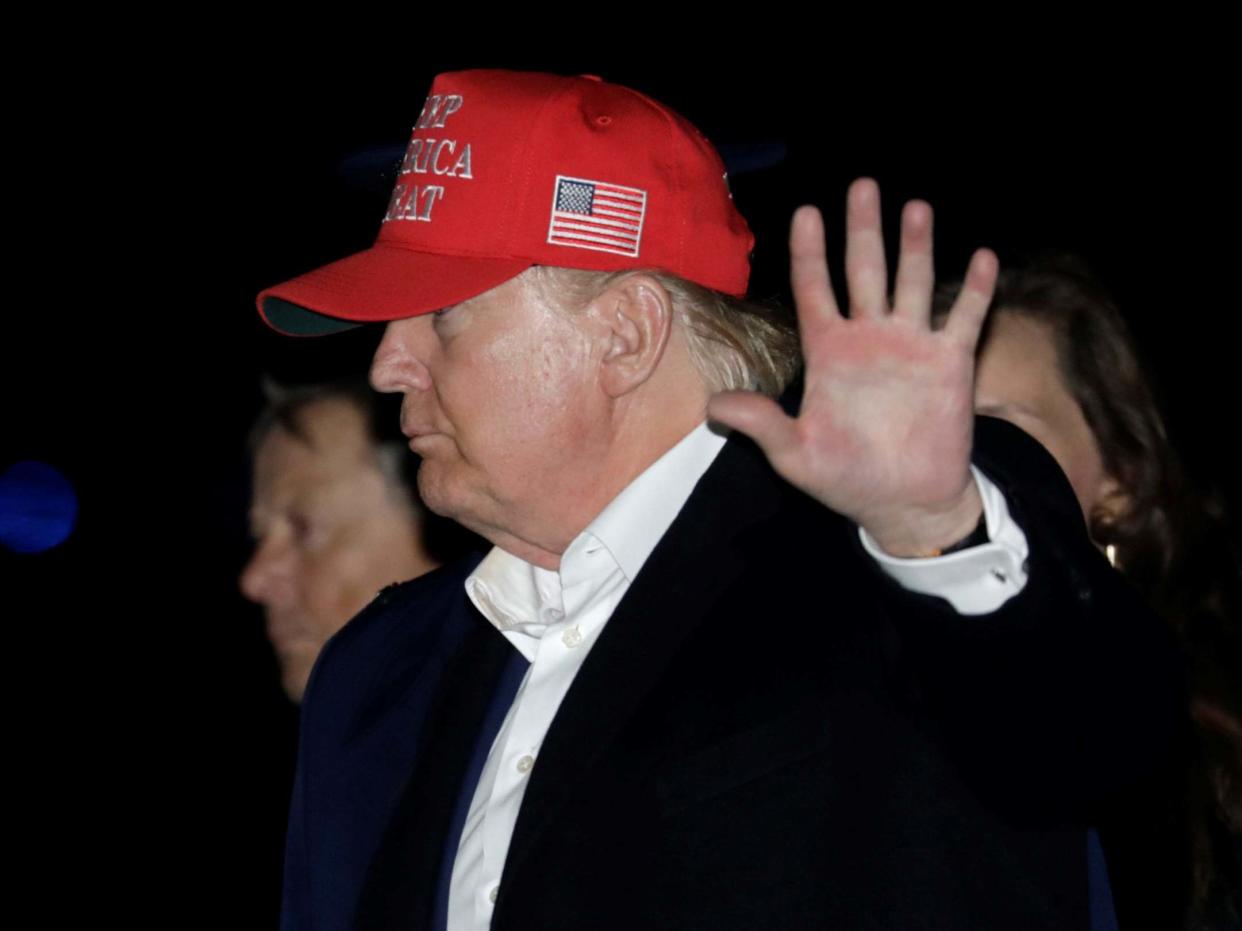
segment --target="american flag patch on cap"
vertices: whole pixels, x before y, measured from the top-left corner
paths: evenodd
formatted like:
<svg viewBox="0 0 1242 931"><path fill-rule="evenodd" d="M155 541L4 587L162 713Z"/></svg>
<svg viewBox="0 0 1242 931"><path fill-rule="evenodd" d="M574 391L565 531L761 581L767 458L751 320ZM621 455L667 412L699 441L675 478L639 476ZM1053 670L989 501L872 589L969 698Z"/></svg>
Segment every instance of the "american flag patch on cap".
<svg viewBox="0 0 1242 931"><path fill-rule="evenodd" d="M647 198L646 191L597 181L557 176L547 241L552 244L614 253L634 257L638 257Z"/></svg>

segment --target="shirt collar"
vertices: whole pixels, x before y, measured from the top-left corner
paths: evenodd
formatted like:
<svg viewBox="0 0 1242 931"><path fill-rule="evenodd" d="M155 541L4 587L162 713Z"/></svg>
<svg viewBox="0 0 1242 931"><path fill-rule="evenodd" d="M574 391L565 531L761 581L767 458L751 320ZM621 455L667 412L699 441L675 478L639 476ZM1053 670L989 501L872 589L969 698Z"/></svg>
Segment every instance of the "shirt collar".
<svg viewBox="0 0 1242 931"><path fill-rule="evenodd" d="M725 438L712 432L704 421L695 428L623 489L570 545L562 559L561 576L573 573L582 562L578 555L597 543L607 548L629 582L633 581L652 552L688 499L695 486L725 444Z"/></svg>
<svg viewBox="0 0 1242 931"><path fill-rule="evenodd" d="M590 585L619 569L629 586L724 445L725 437L712 432L704 421L633 480L565 549L558 572L536 567L495 546L466 581L466 592L480 612L502 632L521 631L537 636L546 625L564 616L563 590L572 586ZM601 559L601 548L609 558Z"/></svg>

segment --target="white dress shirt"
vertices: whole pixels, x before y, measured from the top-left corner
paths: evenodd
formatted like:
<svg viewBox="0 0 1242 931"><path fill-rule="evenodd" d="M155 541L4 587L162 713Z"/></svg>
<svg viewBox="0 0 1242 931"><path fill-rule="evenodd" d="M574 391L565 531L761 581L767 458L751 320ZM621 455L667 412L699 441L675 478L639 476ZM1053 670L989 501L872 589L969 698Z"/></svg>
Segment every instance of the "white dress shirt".
<svg viewBox="0 0 1242 931"><path fill-rule="evenodd" d="M529 777L537 763L540 746L562 701L595 641L642 567L726 442L702 423L629 484L566 549L557 572L536 567L499 548L494 548L466 581L466 591L477 608L531 663L491 748L471 802L453 868L448 907L449 931L484 931L489 927L507 852ZM989 543L933 559L897 559L882 552L861 530L864 547L897 582L910 589L944 597L961 613L982 614L996 609L1025 585L1026 538L1010 518L1002 495L988 479L972 467L983 501Z"/></svg>

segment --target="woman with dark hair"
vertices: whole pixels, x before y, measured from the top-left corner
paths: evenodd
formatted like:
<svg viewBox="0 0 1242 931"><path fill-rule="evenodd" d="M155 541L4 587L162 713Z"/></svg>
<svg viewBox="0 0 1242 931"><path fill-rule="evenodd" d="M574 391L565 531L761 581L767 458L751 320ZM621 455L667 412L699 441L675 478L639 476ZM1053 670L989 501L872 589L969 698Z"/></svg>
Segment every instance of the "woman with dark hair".
<svg viewBox="0 0 1242 931"><path fill-rule="evenodd" d="M1242 928L1242 900L1238 844L1242 828L1242 722L1238 693L1240 559L1217 498L1194 493L1185 481L1131 335L1117 307L1097 281L1073 258L1039 260L1001 275L979 351L976 384L976 411L1009 420L1041 441L1062 467L1081 505L1091 537L1173 627L1186 654L1195 742L1187 772L1136 816L1133 807L1102 827L1121 928Z"/></svg>

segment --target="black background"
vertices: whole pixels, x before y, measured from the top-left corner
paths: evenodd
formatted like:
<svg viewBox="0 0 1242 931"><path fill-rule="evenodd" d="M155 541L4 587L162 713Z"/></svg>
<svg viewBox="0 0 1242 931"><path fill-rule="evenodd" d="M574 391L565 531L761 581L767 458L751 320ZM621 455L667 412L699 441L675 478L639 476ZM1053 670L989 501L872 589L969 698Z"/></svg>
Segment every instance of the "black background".
<svg viewBox="0 0 1242 931"><path fill-rule="evenodd" d="M1169 33L1128 42L1050 42L1024 50L998 32L984 53L960 62L943 48L923 58L875 53L826 37L811 64L783 43L761 49L758 37L609 42L503 44L431 41L432 30L381 28L358 47L202 38L207 50L188 54L175 41L133 56L116 46L83 61L66 91L14 96L7 156L9 327L2 337L5 412L0 469L21 458L52 462L75 482L82 502L77 532L61 548L36 557L0 552L0 579L7 594L4 693L13 757L11 844L23 854L13 879L19 903L55 914L135 913L157 904L166 922L272 927L278 895L280 847L297 717L282 695L257 610L239 598L235 578L247 555L245 432L259 405L259 374L311 379L363 368L377 334L362 331L325 341L288 340L267 332L252 308L259 288L368 245L379 227L393 164L358 167L368 152L400 152L436 71L481 66L596 73L647 92L692 118L719 146L778 145L787 153L780 165L732 178L736 200L758 236L752 294L784 295L787 218L800 202L824 208L835 268L840 269L842 199L849 180L866 173L881 180L890 243L901 201L923 196L937 208L937 265L943 275L958 276L975 245L991 245L1005 260L1048 247L1080 252L1112 288L1133 325L1170 414L1174 441L1199 482L1221 484L1237 508L1239 452L1233 447L1238 293L1235 108L1225 97L1224 70L1209 49Z"/></svg>

